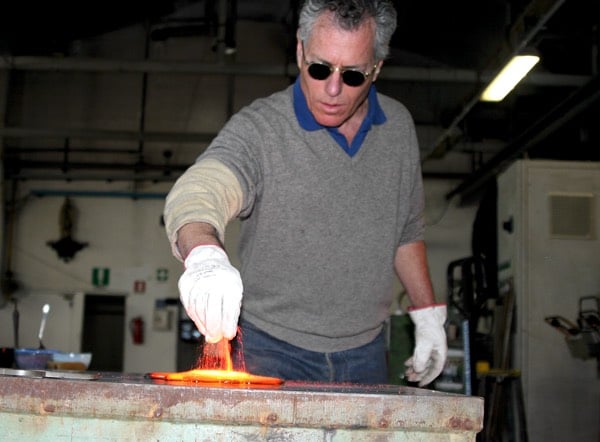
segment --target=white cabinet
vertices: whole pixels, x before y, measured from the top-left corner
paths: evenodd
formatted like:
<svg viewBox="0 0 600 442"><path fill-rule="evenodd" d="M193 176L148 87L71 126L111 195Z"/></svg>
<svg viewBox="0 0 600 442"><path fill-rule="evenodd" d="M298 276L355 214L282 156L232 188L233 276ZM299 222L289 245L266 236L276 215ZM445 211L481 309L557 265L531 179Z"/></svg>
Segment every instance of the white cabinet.
<svg viewBox="0 0 600 442"><path fill-rule="evenodd" d="M597 374L596 359L583 360L572 357L562 334L543 321L546 316L560 315L573 321L577 318L580 296L600 295L600 163L595 163L521 160L516 162L498 177L498 259L500 281L513 277L516 300L513 368L521 369L529 437L531 441L559 441L598 442L600 438L600 379Z"/></svg>

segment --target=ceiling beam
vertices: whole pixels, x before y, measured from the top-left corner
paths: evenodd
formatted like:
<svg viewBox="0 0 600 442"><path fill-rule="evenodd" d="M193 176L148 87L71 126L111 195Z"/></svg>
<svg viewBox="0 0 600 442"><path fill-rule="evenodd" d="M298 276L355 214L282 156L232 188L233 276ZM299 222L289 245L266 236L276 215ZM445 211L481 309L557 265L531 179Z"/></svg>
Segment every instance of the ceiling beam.
<svg viewBox="0 0 600 442"><path fill-rule="evenodd" d="M283 64L202 63L196 62L145 60L125 60L71 57L11 56L0 58L0 70L63 72L122 73L141 73L190 74L216 75L271 76L290 77L298 74L297 66L293 63ZM492 79L494 72L478 72L474 70L445 68L431 68L404 66L385 65L379 76L382 80L413 82L471 83L478 84ZM533 85L548 86L582 86L589 78L585 76L541 73L528 76L526 82Z"/></svg>

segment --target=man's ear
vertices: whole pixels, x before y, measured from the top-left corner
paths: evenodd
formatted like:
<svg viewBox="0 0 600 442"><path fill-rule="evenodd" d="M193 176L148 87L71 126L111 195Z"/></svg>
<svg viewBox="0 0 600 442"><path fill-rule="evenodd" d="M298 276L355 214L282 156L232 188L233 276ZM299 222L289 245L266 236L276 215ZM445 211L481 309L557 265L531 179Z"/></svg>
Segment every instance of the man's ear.
<svg viewBox="0 0 600 442"><path fill-rule="evenodd" d="M304 57L301 40L299 33L298 31L296 35L297 41L296 53L297 63L298 69L300 70L302 66Z"/></svg>
<svg viewBox="0 0 600 442"><path fill-rule="evenodd" d="M379 74L384 62L382 61L384 60L380 60L376 65L372 78L372 82L375 82Z"/></svg>

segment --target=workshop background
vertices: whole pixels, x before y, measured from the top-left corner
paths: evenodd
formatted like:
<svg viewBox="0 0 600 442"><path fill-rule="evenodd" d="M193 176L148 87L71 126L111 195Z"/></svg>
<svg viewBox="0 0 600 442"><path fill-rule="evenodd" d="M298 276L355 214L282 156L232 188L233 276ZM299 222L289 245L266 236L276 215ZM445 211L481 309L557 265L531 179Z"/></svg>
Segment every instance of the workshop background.
<svg viewBox="0 0 600 442"><path fill-rule="evenodd" d="M297 1L189 0L122 3L111 1L33 3L5 2L0 7L0 132L2 200L0 346L36 347L42 305L51 304L44 340L46 347L67 351L94 351L93 368L126 372L171 371L191 368L197 343L178 301L177 281L183 266L171 256L161 217L165 196L176 178L191 164L233 113L254 99L289 86L297 74L294 54ZM421 149L426 192L427 242L431 273L438 301L449 302L451 347L469 374L438 383L439 388L474 394L496 393L487 404L486 413L502 420L493 422L522 437L525 428L531 441L600 441L600 351L592 320L597 317L600 292L600 194L599 79L600 7L597 1L505 0L445 2L398 0L399 23L390 55L377 82L378 90L401 100L414 116ZM483 103L478 98L485 85L514 53L532 50L541 56L540 64L501 103ZM407 306L402 287L398 284L391 325ZM236 264L237 224L228 228L226 245ZM573 335L545 319L564 317L581 329ZM492 374L508 379L496 392Z"/></svg>

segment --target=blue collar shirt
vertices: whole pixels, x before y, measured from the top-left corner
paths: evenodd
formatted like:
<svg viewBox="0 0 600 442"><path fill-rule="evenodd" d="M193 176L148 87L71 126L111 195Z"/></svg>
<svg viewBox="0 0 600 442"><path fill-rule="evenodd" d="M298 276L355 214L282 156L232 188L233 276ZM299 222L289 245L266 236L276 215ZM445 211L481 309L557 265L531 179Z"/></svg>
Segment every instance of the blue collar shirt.
<svg viewBox="0 0 600 442"><path fill-rule="evenodd" d="M378 102L376 91L374 84L371 84L368 95L368 112L350 146L345 138L336 127L329 127L319 124L314 117L309 109L304 95L301 89L299 76L294 85L294 106L296 117L301 127L308 131L312 131L326 129L342 149L352 158L360 149L368 132L373 125L383 124L386 120L386 117Z"/></svg>

